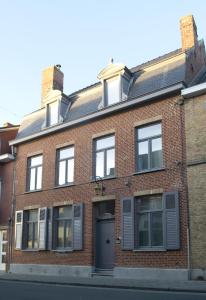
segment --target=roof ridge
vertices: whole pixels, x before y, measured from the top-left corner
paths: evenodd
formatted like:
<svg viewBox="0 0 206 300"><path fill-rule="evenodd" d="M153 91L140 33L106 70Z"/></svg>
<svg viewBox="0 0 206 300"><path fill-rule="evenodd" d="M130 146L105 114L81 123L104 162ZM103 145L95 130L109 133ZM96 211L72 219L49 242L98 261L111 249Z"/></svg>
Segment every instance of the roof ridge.
<svg viewBox="0 0 206 300"><path fill-rule="evenodd" d="M163 55L157 57L153 59L146 62L140 64L134 67L128 69L133 73L134 73L138 71L143 67L149 66L153 64L155 64L159 62L167 59L174 56L179 54L183 52L181 48L174 50ZM66 96L71 97L72 97L79 93L83 92L89 89L99 85L100 83L101 82L97 82L90 85L80 89Z"/></svg>
<svg viewBox="0 0 206 300"><path fill-rule="evenodd" d="M146 62L140 64L130 69L130 71L134 73L138 71L143 67L151 66L152 65L165 60L172 57L185 52L180 48L175 50L174 50L163 55L157 57L151 60L149 60Z"/></svg>

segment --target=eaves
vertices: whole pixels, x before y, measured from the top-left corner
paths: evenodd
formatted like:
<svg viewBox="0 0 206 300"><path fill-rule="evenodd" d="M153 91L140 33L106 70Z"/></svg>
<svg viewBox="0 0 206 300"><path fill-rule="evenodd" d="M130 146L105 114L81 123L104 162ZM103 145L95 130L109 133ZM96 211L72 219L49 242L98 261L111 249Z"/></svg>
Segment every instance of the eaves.
<svg viewBox="0 0 206 300"><path fill-rule="evenodd" d="M183 88L185 88L185 84L182 82L180 82L176 84L166 88L154 92L137 98L131 98L123 102L121 102L112 106L104 108L98 111L75 120L64 123L59 124L59 125L44 129L43 130L39 132L26 137L10 141L8 145L12 146L20 144L36 139L40 138L44 136L48 135L76 126L86 123L117 112L137 105L146 102L148 102L154 99L179 91Z"/></svg>

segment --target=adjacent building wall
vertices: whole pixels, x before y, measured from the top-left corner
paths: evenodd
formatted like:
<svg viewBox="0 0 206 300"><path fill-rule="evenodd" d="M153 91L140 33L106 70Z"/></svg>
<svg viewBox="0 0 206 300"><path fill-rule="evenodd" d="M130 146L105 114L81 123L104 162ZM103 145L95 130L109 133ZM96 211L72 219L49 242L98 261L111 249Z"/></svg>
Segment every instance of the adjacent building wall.
<svg viewBox="0 0 206 300"><path fill-rule="evenodd" d="M202 95L197 97L185 100L185 116L187 159L188 189L190 220L191 251L191 257L192 269L199 269L193 272L193 277L197 278L199 276L206 278L206 274L204 270L206 267L206 226L206 219L205 215L206 209L206 136L205 132L206 128L206 96Z"/></svg>

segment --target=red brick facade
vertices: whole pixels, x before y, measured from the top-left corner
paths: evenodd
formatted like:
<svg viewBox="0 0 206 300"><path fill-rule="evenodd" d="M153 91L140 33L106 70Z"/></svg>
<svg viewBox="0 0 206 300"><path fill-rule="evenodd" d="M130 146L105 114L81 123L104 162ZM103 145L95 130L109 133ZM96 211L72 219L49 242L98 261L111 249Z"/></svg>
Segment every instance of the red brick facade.
<svg viewBox="0 0 206 300"><path fill-rule="evenodd" d="M84 223L84 250L67 253L60 253L52 251L40 251L30 252L13 250L13 263L42 264L87 265L94 266L94 246L93 235L94 229L92 217L93 209L92 199L95 195L95 183L91 182L92 168L93 136L109 131L114 129L116 144L115 148L116 172L116 178L104 180L103 184L105 188L104 195L115 194L115 240L121 235L120 197L125 196L133 196L134 192L161 188L164 192L178 190L180 194L180 223L181 241L179 250L167 251L141 251L137 252L121 250L120 244L116 243L115 248L115 266L140 267L181 268L187 268L187 216L185 162L184 135L184 118L181 106L176 103L180 95L175 95L168 98L158 100L123 111L86 124L25 143L17 147L16 174L16 210L22 210L29 206L51 207L55 202L72 201L76 203L85 202ZM162 120L162 131L164 166L164 170L135 175L135 128L137 123L157 117ZM56 146L69 142L75 145L75 159L74 186L55 188L55 172ZM43 153L43 182L42 191L26 193L26 183L27 157L38 153ZM129 179L131 183L128 187L124 182Z"/></svg>

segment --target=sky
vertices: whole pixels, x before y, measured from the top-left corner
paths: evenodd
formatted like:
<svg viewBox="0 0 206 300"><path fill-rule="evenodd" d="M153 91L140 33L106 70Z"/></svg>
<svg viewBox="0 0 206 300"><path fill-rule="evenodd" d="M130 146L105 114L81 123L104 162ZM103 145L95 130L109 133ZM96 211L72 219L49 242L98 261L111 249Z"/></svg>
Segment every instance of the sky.
<svg viewBox="0 0 206 300"><path fill-rule="evenodd" d="M64 93L69 94L96 82L98 73L109 63L109 59L113 57L115 62L123 63L130 68L181 47L181 39L179 27L179 21L182 16L193 14L196 22L199 38L206 40L206 0L174 0L170 1L162 0L140 0L106 0L102 1L94 0L81 1L59 0L18 0L6 1L0 0L0 60L1 64L0 79L0 126L7 122L19 125L23 116L40 108L41 94L41 82L42 70L52 65L61 64L64 75Z"/></svg>

